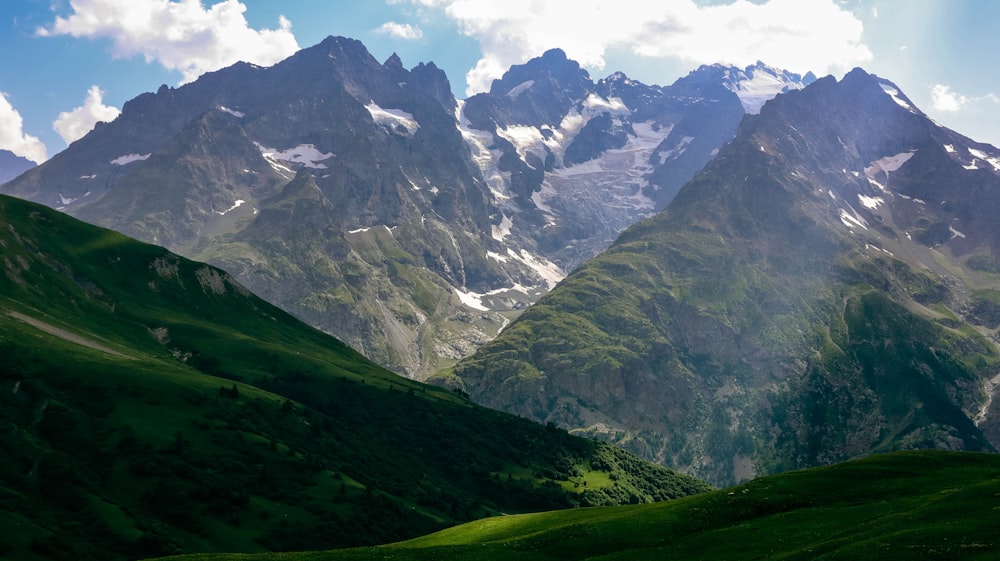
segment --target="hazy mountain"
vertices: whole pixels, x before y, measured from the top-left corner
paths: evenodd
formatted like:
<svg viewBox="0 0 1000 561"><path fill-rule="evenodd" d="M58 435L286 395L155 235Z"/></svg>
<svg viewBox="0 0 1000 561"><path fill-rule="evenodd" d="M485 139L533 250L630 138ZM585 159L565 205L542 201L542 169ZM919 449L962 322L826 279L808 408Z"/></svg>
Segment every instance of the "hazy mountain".
<svg viewBox="0 0 1000 561"><path fill-rule="evenodd" d="M904 448L991 450L1000 443L996 335L1000 320L1000 233L995 219L1000 198L1000 151L934 124L892 83L857 69L839 81L827 76L802 90L780 95L743 121L735 138L678 194L665 211L626 230L611 248L583 266L529 309L497 338L439 380L465 389L476 401L619 443L650 458L678 466L718 484L797 467L823 464L876 451Z"/></svg>
<svg viewBox="0 0 1000 561"><path fill-rule="evenodd" d="M127 102L116 121L102 125L45 164L5 186L2 191L52 206L84 219L223 267L250 289L311 324L332 333L377 362L410 376L423 377L456 361L490 339L524 308L585 260L606 248L625 227L660 210L733 133L744 112L736 91L746 79L744 70L707 66L667 87L642 85L617 74L596 83L558 49L509 70L488 92L458 103L443 72L430 63L406 70L396 55L379 64L358 41L332 37L267 69L239 63L176 89L165 86Z"/></svg>
<svg viewBox="0 0 1000 561"><path fill-rule="evenodd" d="M16 177L29 169L36 166L37 164L26 158L19 156L8 150L4 150L0 149L0 185Z"/></svg>
<svg viewBox="0 0 1000 561"><path fill-rule="evenodd" d="M705 483L640 460L620 449L474 405L453 393L393 375L330 337L257 298L225 272L80 221L36 204L0 195L0 428L0 555L7 559L131 559L185 552L296 550L380 543L416 536L455 523L502 513L661 500L707 490Z"/></svg>

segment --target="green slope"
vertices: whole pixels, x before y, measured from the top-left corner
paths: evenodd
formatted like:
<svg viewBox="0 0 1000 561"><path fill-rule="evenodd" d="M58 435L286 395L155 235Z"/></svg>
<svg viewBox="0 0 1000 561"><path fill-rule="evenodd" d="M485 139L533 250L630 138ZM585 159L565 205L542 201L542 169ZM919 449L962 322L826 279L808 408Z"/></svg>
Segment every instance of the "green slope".
<svg viewBox="0 0 1000 561"><path fill-rule="evenodd" d="M275 556L198 555L180 558L186 561L266 561L279 558L285 561L396 560L608 560L659 561L664 559L711 560L963 559L996 559L1000 552L996 526L1000 521L995 498L1000 492L1000 456L983 454L925 451L892 453L830 466L757 479L739 486L676 501L638 506L608 507L502 517L473 522L410 541L381 547Z"/></svg>
<svg viewBox="0 0 1000 561"><path fill-rule="evenodd" d="M123 559L187 552L311 549L382 543L403 539L490 514L659 500L707 490L703 483L639 460L617 449L472 404L455 393L401 378L371 363L346 346L250 294L221 271L18 199L0 198L0 557L19 559Z"/></svg>

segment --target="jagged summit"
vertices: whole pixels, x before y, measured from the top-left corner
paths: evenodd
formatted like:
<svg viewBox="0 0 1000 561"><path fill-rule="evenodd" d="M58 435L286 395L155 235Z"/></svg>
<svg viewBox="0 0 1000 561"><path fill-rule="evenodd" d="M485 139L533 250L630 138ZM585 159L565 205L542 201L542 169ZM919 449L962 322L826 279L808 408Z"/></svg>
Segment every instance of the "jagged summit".
<svg viewBox="0 0 1000 561"><path fill-rule="evenodd" d="M725 86L738 95L745 108L747 113L754 114L759 113L764 103L778 94L801 88L815 81L816 77L812 72L802 75L775 68L759 61L755 64L740 68L734 66L726 67L719 65L713 65L723 73L722 81Z"/></svg>
<svg viewBox="0 0 1000 561"><path fill-rule="evenodd" d="M618 442L651 458L681 466L719 485L758 475L898 448L995 449L1000 443L1000 403L995 375L1000 359L997 349L1000 241L995 220L1000 199L1000 152L932 123L891 83L857 68L839 81L830 76L775 98L743 120L734 138L682 189L664 211L627 229L610 249L583 265L474 355L458 364L447 380L485 404Z"/></svg>
<svg viewBox="0 0 1000 561"><path fill-rule="evenodd" d="M179 88L164 87L128 101L118 119L98 128L42 166L5 186L5 190L226 268L248 287L390 368L420 378L464 356L495 335L513 317L587 259L609 246L622 230L662 208L733 134L744 112L736 95L708 77L660 88L617 76L594 83L580 65L557 48L509 69L490 92L457 102L444 72L432 63L420 63L408 70L396 54L379 63L358 40L332 36L268 68L242 63L210 73ZM302 173L316 185L307 188Z"/></svg>

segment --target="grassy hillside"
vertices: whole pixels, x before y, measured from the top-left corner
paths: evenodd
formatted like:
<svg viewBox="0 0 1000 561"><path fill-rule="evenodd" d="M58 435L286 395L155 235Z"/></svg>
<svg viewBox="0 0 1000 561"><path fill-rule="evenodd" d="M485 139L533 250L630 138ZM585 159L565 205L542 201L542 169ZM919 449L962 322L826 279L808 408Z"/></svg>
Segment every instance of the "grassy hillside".
<svg viewBox="0 0 1000 561"><path fill-rule="evenodd" d="M892 453L825 467L761 478L735 487L676 501L646 505L587 509L492 518L470 523L406 542L382 547L276 556L203 555L182 557L176 561L267 561L279 558L283 561L410 560L606 560L659 561L664 559L705 560L827 560L996 559L1000 552L996 498L1000 491L1000 456L969 453L924 451Z"/></svg>
<svg viewBox="0 0 1000 561"><path fill-rule="evenodd" d="M125 559L189 552L318 549L397 541L484 516L587 505L654 501L707 490L703 483L640 460L616 449L472 404L457 394L401 378L371 363L347 347L252 295L221 271L23 201L0 196L0 557L19 559Z"/></svg>

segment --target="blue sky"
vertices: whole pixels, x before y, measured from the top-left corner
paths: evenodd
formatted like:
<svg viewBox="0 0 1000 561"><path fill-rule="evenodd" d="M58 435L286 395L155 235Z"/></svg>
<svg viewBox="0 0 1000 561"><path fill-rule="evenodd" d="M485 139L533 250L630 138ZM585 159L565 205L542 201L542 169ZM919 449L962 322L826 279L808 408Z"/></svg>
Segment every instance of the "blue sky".
<svg viewBox="0 0 1000 561"><path fill-rule="evenodd" d="M431 61L446 71L458 98L484 90L505 68L559 46L598 79L619 70L646 83L667 85L701 64L718 62L743 66L759 61L796 72L840 77L856 65L891 80L934 120L974 139L1000 146L1000 74L996 58L1000 51L1000 2L987 0L635 0L223 0L0 0L0 147L41 162L90 130L97 120L112 120L126 100L164 84L175 86L241 59L267 66L332 34L360 39L379 61L396 52L407 67Z"/></svg>

